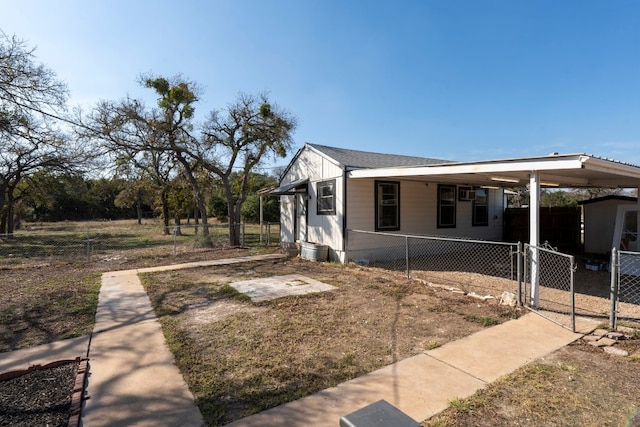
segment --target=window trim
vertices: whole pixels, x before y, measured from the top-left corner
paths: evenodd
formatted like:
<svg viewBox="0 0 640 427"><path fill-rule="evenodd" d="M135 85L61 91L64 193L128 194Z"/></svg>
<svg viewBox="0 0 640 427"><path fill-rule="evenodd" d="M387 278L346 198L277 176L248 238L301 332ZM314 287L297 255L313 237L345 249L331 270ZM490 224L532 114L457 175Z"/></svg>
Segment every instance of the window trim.
<svg viewBox="0 0 640 427"><path fill-rule="evenodd" d="M317 215L336 215L336 179L330 179L332 180L319 181L316 185L316 211ZM321 196L321 188L324 188L326 186L332 186L332 195L329 197L325 196ZM331 199L331 209L321 209L321 200L327 200Z"/></svg>
<svg viewBox="0 0 640 427"><path fill-rule="evenodd" d="M457 186L448 184L438 184L437 203L437 228L456 228L457 216ZM450 224L442 224L442 200L442 190L445 189L451 190L452 194L451 198L453 211L453 222Z"/></svg>
<svg viewBox="0 0 640 427"><path fill-rule="evenodd" d="M375 231L396 231L400 230L400 182L398 181L375 180L374 202L375 206L374 212ZM391 185L395 186L396 192L396 207L395 212L396 220L396 224L392 226L380 226L380 219L379 215L381 206L379 202L380 189L381 185Z"/></svg>

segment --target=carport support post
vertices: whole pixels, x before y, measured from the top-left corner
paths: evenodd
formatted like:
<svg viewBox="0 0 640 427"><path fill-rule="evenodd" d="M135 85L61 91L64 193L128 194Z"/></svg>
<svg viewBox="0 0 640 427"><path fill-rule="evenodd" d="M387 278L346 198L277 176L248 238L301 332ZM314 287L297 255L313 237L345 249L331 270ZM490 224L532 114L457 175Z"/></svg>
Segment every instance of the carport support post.
<svg viewBox="0 0 640 427"><path fill-rule="evenodd" d="M530 183L529 187L530 197L529 209L530 213L530 242L529 242L531 253L530 279L531 281L531 305L535 308L539 308L539 270L538 266L539 256L539 225L540 179L538 172L532 172L530 176Z"/></svg>

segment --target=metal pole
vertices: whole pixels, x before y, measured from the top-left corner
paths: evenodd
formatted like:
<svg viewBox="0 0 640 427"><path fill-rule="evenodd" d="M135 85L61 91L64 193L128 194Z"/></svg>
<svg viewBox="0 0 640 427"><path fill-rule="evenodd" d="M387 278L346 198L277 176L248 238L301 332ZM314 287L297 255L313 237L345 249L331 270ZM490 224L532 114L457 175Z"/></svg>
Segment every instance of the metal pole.
<svg viewBox="0 0 640 427"><path fill-rule="evenodd" d="M574 280L576 268L574 256L570 256L570 264L571 262L570 271L570 282L571 304L571 318L572 332L576 333L575 320L575 303Z"/></svg>
<svg viewBox="0 0 640 427"><path fill-rule="evenodd" d="M405 235L405 246L406 266L406 274L408 279L411 279L410 269L409 252L409 237Z"/></svg>
<svg viewBox="0 0 640 427"><path fill-rule="evenodd" d="M174 227L174 231L173 235L174 239L173 238L174 243L173 248L173 255L175 256L177 252L177 227Z"/></svg>
<svg viewBox="0 0 640 427"><path fill-rule="evenodd" d="M260 242L262 245L263 239L263 195L260 195L259 200L259 212L260 232ZM267 230L268 228L268 223L267 225Z"/></svg>
<svg viewBox="0 0 640 427"><path fill-rule="evenodd" d="M611 329L616 329L617 317L616 315L618 294L617 290L618 286L618 260L619 255L618 250L614 247L611 253L611 268L610 291L610 315L609 324Z"/></svg>
<svg viewBox="0 0 640 427"><path fill-rule="evenodd" d="M266 242L267 246L270 246L270 227L271 223L269 222L267 222L267 228L266 226L267 231Z"/></svg>
<svg viewBox="0 0 640 427"><path fill-rule="evenodd" d="M517 252L516 256L517 258L517 289L518 289L517 296L517 303L520 307L522 304L522 274L523 260L524 254L522 250L522 243L518 241L517 248Z"/></svg>
<svg viewBox="0 0 640 427"><path fill-rule="evenodd" d="M90 262L91 260L91 251L90 234L90 230L91 229L87 228L87 247L86 251L87 257L87 262Z"/></svg>

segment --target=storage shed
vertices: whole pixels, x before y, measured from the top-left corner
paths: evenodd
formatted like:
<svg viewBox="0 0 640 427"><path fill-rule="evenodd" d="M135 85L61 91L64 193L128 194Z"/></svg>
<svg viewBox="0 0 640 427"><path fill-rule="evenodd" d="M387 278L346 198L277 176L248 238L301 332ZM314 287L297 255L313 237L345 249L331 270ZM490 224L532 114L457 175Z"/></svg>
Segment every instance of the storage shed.
<svg viewBox="0 0 640 427"><path fill-rule="evenodd" d="M583 209L584 233L584 253L603 255L611 253L612 243L615 230L616 218L618 206L623 205L634 205L638 203L637 197L633 197L617 195L611 195L587 200L579 202Z"/></svg>

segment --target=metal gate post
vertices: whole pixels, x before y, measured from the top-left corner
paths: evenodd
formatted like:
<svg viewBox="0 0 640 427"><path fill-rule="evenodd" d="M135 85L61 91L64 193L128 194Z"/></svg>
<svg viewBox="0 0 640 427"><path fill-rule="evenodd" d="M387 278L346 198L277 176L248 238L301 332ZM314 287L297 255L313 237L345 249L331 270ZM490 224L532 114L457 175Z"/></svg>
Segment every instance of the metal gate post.
<svg viewBox="0 0 640 427"><path fill-rule="evenodd" d="M517 261L517 286L518 291L517 296L517 304L522 307L522 274L523 260L524 254L522 248L522 243L518 241L517 247L517 251L516 255Z"/></svg>
<svg viewBox="0 0 640 427"><path fill-rule="evenodd" d="M91 229L87 228L87 237L86 250L87 262L90 262L91 260L91 247L90 230Z"/></svg>
<svg viewBox="0 0 640 427"><path fill-rule="evenodd" d="M616 329L617 318L616 314L617 310L618 288L618 263L619 255L617 250L614 246L611 253L611 262L610 264L611 268L610 291L610 312L609 325L611 329Z"/></svg>
<svg viewBox="0 0 640 427"><path fill-rule="evenodd" d="M409 249L409 237L405 235L405 247L406 267L406 273L407 279L411 279L410 268Z"/></svg>
<svg viewBox="0 0 640 427"><path fill-rule="evenodd" d="M571 320L572 332L576 333L575 320L575 300L574 283L576 267L575 260L574 256L570 256L570 283L571 305Z"/></svg>

